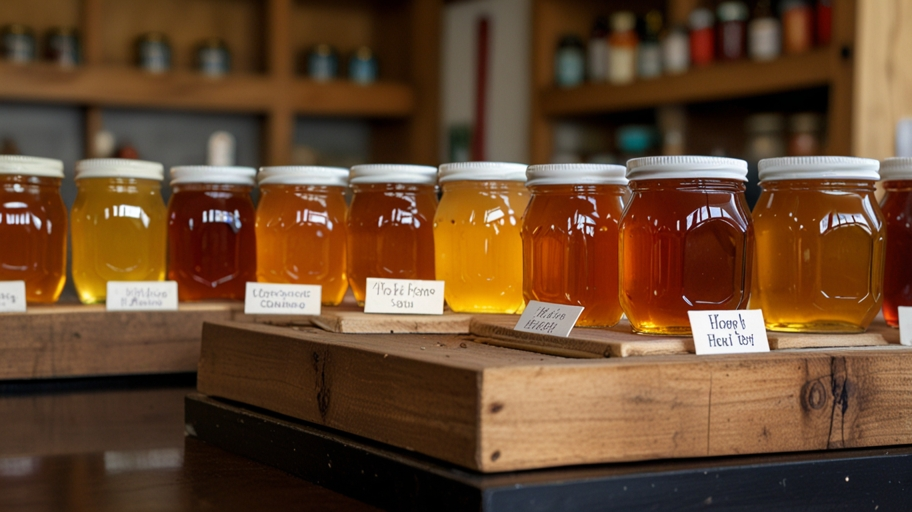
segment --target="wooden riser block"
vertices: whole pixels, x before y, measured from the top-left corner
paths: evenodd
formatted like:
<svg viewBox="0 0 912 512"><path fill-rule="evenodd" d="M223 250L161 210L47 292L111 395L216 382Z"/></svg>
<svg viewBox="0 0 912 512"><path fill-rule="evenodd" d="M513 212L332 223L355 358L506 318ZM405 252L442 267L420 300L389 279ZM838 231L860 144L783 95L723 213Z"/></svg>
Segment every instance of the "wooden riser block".
<svg viewBox="0 0 912 512"><path fill-rule="evenodd" d="M593 463L884 446L912 443L912 348L899 346L781 351L740 356L661 356L636 358L570 359L467 342L463 335L344 335L309 329L221 322L204 325L197 390L207 395L230 399L424 454L479 471L492 472Z"/></svg>
<svg viewBox="0 0 912 512"><path fill-rule="evenodd" d="M480 337L482 343L567 357L619 357L694 354L693 338L676 336L648 336L633 333L629 322L624 318L615 326L608 328L574 328L567 338L544 334L523 332L514 330L518 317L511 315L480 315L472 318L470 332ZM889 328L880 316L864 334L816 334L767 332L771 350L810 348L820 348L882 346L899 343L898 329Z"/></svg>
<svg viewBox="0 0 912 512"><path fill-rule="evenodd" d="M448 312L442 315L407 315L385 314L368 314L358 310L341 310L327 309L321 315L312 318L312 323L330 332L355 334L404 333L449 334L469 333L469 326L473 316Z"/></svg>

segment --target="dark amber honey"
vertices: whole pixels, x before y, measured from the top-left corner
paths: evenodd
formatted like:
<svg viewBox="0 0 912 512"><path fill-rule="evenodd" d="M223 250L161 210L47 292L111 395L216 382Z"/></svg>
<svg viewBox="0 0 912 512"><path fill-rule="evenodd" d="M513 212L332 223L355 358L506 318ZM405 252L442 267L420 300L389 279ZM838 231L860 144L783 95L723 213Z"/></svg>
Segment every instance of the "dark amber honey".
<svg viewBox="0 0 912 512"><path fill-rule="evenodd" d="M895 327L899 326L898 306L912 307L912 179L908 180L888 181L884 183L886 194L883 200L882 207L886 228L886 252L884 272L883 305L884 318L889 325Z"/></svg>

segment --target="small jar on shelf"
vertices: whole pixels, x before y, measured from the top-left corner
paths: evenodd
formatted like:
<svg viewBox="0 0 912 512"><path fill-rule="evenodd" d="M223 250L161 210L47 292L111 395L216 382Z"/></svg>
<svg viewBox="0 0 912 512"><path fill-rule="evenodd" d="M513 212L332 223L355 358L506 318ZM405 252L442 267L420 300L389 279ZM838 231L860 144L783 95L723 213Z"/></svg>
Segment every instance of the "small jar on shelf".
<svg viewBox="0 0 912 512"><path fill-rule="evenodd" d="M636 77L636 57L638 40L635 29L636 25L636 16L630 11L618 11L611 16L611 34L609 40L609 54L608 81L613 84L626 84L632 82Z"/></svg>
<svg viewBox="0 0 912 512"><path fill-rule="evenodd" d="M151 32L141 36L137 41L137 63L140 68L150 73L163 73L171 70L172 60L172 52L170 43L166 35L160 32Z"/></svg>
<svg viewBox="0 0 912 512"><path fill-rule="evenodd" d="M662 13L656 10L647 13L644 18L643 31L643 36L636 53L637 67L637 76L640 78L652 78L660 76L662 72L662 51L659 39L659 35L662 30Z"/></svg>
<svg viewBox="0 0 912 512"><path fill-rule="evenodd" d="M751 59L758 61L766 61L775 59L780 56L782 49L781 25L779 20L773 16L770 0L759 0L754 11L753 18L748 25L748 52Z"/></svg>
<svg viewBox="0 0 912 512"><path fill-rule="evenodd" d="M789 131L788 148L787 152L789 156L811 156L820 154L821 150L822 128L823 122L821 114L810 112L793 114L789 119Z"/></svg>
<svg viewBox="0 0 912 512"><path fill-rule="evenodd" d="M306 64L307 74L310 79L317 81L329 81L338 77L339 63L338 53L335 48L327 44L317 44L307 53Z"/></svg>
<svg viewBox="0 0 912 512"><path fill-rule="evenodd" d="M566 88L578 86L583 82L585 75L585 54L582 42L578 36L570 34L560 38L555 55L554 69L555 71L555 82L557 86Z"/></svg>
<svg viewBox="0 0 912 512"><path fill-rule="evenodd" d="M689 35L686 27L680 25L671 28L662 42L662 59L663 69L666 74L680 74L686 72L690 65L690 48Z"/></svg>
<svg viewBox="0 0 912 512"><path fill-rule="evenodd" d="M208 38L198 46L196 54L198 71L204 75L211 77L220 77L226 75L230 72L231 64L230 52L225 42L218 38Z"/></svg>
<svg viewBox="0 0 912 512"><path fill-rule="evenodd" d="M348 62L348 79L359 84L366 85L376 82L378 75L378 59L369 47L363 46L352 53Z"/></svg>
<svg viewBox="0 0 912 512"><path fill-rule="evenodd" d="M734 0L720 3L717 9L718 24L717 29L718 55L720 59L729 61L742 59L745 55L747 24L749 12L746 4L742 1Z"/></svg>
<svg viewBox="0 0 912 512"><path fill-rule="evenodd" d="M607 80L609 59L608 52L608 19L604 16L598 16L591 31L587 49L587 75L589 80L593 82L603 82Z"/></svg>
<svg viewBox="0 0 912 512"><path fill-rule="evenodd" d="M16 23L7 25L0 29L0 47L2 47L2 54L4 59L11 62L20 63L25 63L34 61L36 57L36 41L33 30L29 27L25 25Z"/></svg>
<svg viewBox="0 0 912 512"><path fill-rule="evenodd" d="M47 34L45 48L45 58L49 61L57 64L62 67L74 67L80 63L81 57L79 39L77 31L71 27L58 27L50 30Z"/></svg>
<svg viewBox="0 0 912 512"><path fill-rule="evenodd" d="M808 0L783 0L780 5L780 10L782 22L783 42L783 50L785 54L794 54L806 52L813 47L813 35L814 21L813 10Z"/></svg>
<svg viewBox="0 0 912 512"><path fill-rule="evenodd" d="M693 66L705 66L712 63L715 59L715 38L714 25L715 21L712 11L706 8L697 8L691 12L689 17L690 39L690 61Z"/></svg>

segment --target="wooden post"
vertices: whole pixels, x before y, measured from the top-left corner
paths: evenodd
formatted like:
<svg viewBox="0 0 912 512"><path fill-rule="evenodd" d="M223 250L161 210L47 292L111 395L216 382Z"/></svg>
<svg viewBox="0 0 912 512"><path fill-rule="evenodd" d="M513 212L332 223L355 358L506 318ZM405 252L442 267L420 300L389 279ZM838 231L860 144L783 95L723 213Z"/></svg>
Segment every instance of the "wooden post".
<svg viewBox="0 0 912 512"><path fill-rule="evenodd" d="M290 22L292 6L292 0L268 0L266 17L268 30L265 30L267 58L267 72L275 91L274 103L266 115L263 125L263 163L267 165L280 165L290 163L294 131L294 114L290 96L292 89L293 67L290 38Z"/></svg>

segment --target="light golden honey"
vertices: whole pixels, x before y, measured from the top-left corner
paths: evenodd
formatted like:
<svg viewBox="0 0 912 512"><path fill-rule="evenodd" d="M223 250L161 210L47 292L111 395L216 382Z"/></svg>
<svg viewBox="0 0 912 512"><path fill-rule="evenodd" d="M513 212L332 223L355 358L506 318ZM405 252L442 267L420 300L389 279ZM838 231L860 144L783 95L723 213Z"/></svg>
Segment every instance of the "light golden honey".
<svg viewBox="0 0 912 512"><path fill-rule="evenodd" d="M443 185L443 198L434 218L434 237L436 249L436 279L445 281L445 299L450 308L457 312L494 313L519 313L524 309L523 284L523 252L521 234L521 217L529 201L529 194L522 181L470 181L449 181Z"/></svg>

